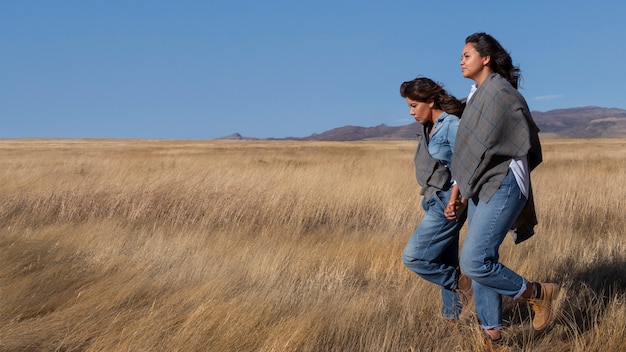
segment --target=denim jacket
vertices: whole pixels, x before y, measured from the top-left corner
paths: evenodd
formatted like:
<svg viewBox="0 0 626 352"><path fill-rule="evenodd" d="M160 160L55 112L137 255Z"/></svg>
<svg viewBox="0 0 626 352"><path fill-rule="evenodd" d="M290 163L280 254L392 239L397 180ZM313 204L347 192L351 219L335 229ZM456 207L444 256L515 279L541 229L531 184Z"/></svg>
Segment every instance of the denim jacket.
<svg viewBox="0 0 626 352"><path fill-rule="evenodd" d="M452 158L456 139L456 135L460 120L457 116L443 112L438 118L434 128L434 130L428 142L428 150L432 157L438 160L452 171Z"/></svg>

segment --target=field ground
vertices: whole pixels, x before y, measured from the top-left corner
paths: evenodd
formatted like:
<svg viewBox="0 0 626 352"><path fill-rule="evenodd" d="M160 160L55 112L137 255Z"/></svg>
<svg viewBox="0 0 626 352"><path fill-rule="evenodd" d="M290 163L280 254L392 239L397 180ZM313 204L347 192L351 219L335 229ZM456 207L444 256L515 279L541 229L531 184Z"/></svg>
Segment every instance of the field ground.
<svg viewBox="0 0 626 352"><path fill-rule="evenodd" d="M439 318L439 293L436 287L420 279L403 266L399 255L422 215L412 161L415 141L325 142L264 141L63 140L0 140L0 351L487 351L477 323L448 325ZM532 332L527 304L505 298L505 351L626 351L626 221L626 139L544 140L544 162L532 175L540 224L534 237L517 246L508 238L501 248L501 261L531 280L559 282L562 286L555 323L543 333Z"/></svg>

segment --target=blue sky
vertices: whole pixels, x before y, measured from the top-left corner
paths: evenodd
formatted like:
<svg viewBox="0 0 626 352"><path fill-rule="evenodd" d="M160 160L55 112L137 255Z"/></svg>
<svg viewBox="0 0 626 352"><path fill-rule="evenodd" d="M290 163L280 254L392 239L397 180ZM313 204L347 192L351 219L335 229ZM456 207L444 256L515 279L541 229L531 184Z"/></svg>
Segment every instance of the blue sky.
<svg viewBox="0 0 626 352"><path fill-rule="evenodd" d="M263 0L160 1L118 0L0 0L0 138L101 138L212 139L238 132L244 136L264 138L302 137L343 126L405 125L412 122L398 89L401 82L424 75L442 83L455 97L465 97L472 82L461 76L459 62L466 35L483 30L497 38L523 70L522 92L532 110L542 111L591 105L626 109L626 2L534 1L443 1Z"/></svg>

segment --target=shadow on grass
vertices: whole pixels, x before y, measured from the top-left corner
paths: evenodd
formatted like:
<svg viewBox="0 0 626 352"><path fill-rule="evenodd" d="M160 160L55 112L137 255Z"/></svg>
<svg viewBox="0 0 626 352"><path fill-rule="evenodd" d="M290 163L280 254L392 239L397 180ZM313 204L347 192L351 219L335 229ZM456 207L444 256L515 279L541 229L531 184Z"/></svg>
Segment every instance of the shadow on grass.
<svg viewBox="0 0 626 352"><path fill-rule="evenodd" d="M512 331L512 339L522 346L528 339L540 338L546 335L558 336L561 341L569 340L593 329L597 328L611 304L616 298L626 296L626 258L612 257L594 263L582 268L575 258L571 258L555 268L553 277L546 278L546 282L553 282L561 284L561 292L556 305L556 316L552 326L541 332L534 331L531 326L532 313L530 308L525 302L508 299L504 301L503 318L507 326L522 326L518 331Z"/></svg>

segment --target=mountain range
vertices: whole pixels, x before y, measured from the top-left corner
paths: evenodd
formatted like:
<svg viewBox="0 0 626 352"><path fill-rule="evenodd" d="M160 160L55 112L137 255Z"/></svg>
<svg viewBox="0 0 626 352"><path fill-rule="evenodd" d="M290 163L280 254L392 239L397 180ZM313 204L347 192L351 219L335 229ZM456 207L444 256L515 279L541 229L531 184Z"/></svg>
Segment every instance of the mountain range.
<svg viewBox="0 0 626 352"><path fill-rule="evenodd" d="M544 112L532 111L533 118L539 127L542 138L593 138L626 137L626 110L622 109L588 106L583 107L560 109ZM384 124L373 127L347 126L339 127L320 133L301 138L289 137L283 139L296 140L342 141L351 141L381 139L414 139L416 131L421 127L415 122L410 124L401 126L388 126ZM219 139L258 139L253 137L245 137L236 133Z"/></svg>

